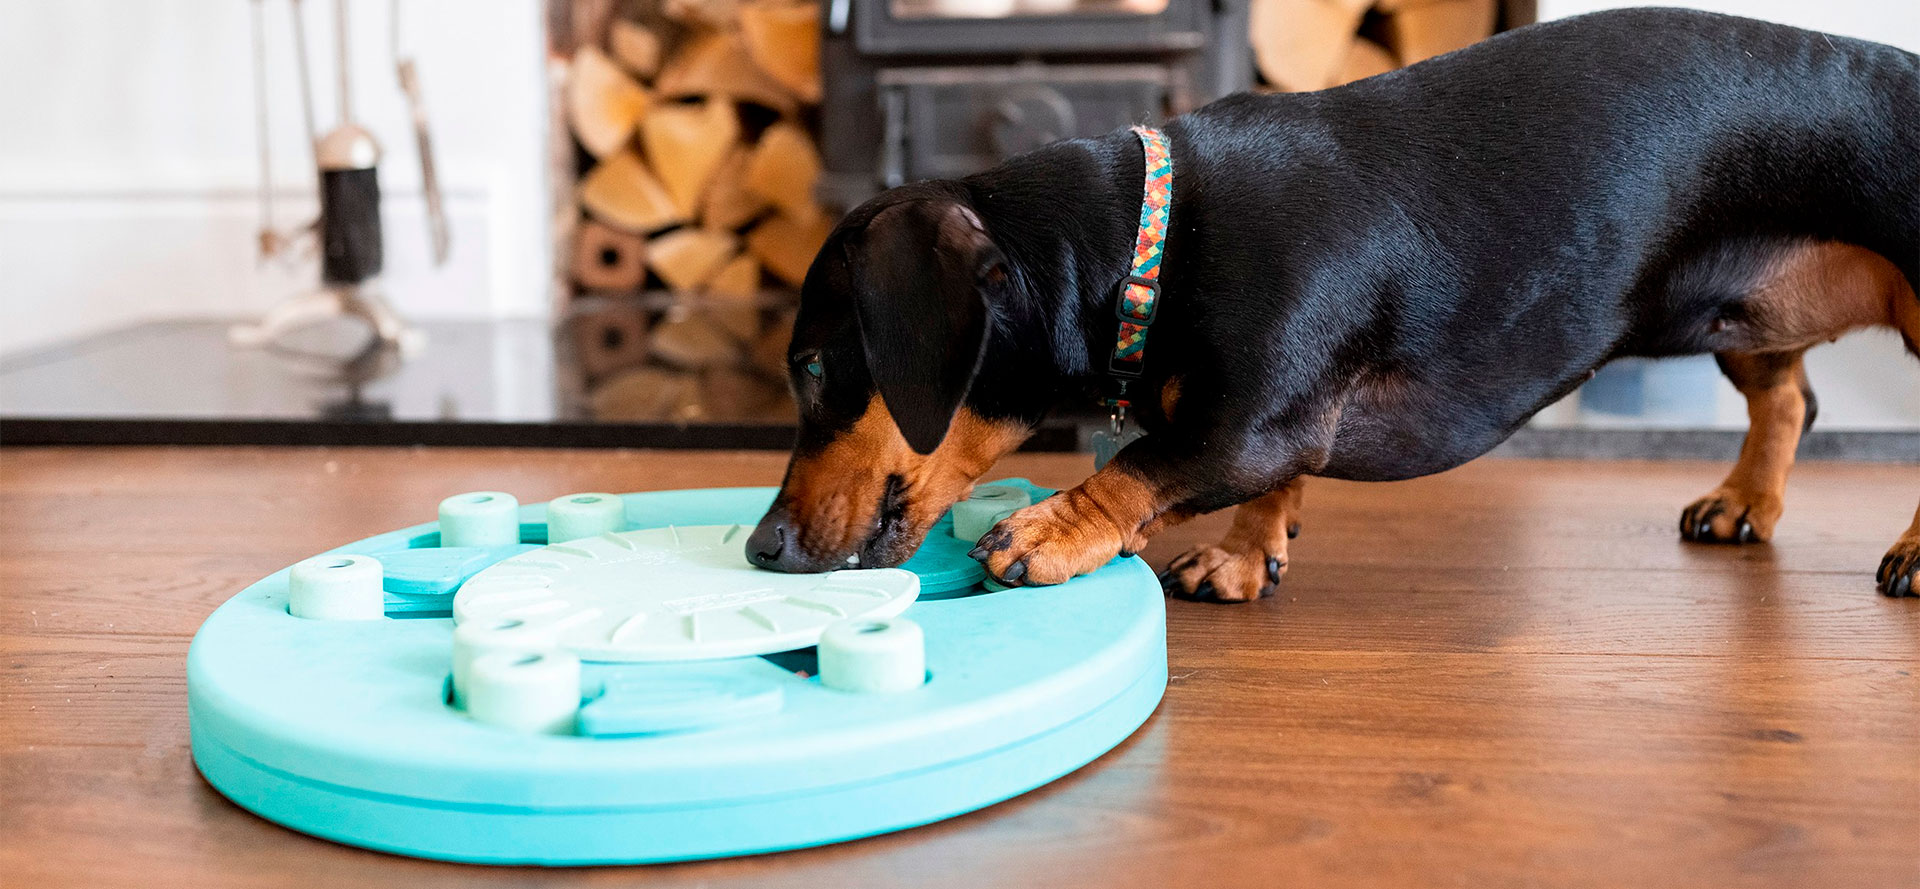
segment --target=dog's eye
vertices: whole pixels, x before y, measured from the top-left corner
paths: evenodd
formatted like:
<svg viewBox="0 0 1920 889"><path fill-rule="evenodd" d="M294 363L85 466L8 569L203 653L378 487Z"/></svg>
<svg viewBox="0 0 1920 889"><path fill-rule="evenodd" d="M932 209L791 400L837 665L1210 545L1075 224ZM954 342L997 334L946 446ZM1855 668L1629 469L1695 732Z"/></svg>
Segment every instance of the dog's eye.
<svg viewBox="0 0 1920 889"><path fill-rule="evenodd" d="M818 353L810 353L796 359L796 363L800 363L806 373L810 376L817 378L822 377L824 370L824 366Z"/></svg>

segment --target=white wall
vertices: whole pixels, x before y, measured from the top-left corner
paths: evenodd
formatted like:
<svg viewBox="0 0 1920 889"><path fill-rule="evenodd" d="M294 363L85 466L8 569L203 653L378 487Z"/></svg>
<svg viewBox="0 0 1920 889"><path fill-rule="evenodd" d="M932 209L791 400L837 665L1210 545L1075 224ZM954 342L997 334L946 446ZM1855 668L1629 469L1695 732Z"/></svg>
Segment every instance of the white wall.
<svg viewBox="0 0 1920 889"><path fill-rule="evenodd" d="M0 0L0 335L0 352L51 342L153 316L248 316L310 285L318 277L311 262L295 270L257 267L253 253L258 175L251 54L251 0ZM428 258L418 164L387 41L388 2L350 0L356 116L382 141L387 153L380 174L386 202L388 296L413 316L534 315L546 312L549 259L545 189L545 71L541 0L400 0L404 48L419 61L453 230L453 256L445 268L433 269ZM261 0L268 21L275 177L282 227L313 216L312 168L301 125L291 49L289 0ZM335 118L331 0L304 0L305 19L316 72L316 109L323 131Z"/></svg>

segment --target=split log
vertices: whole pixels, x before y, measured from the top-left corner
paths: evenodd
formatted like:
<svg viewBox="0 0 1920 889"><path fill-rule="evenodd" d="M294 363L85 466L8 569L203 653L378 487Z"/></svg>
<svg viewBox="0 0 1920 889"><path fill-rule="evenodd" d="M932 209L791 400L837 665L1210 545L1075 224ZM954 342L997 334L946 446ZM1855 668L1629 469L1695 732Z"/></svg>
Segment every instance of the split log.
<svg viewBox="0 0 1920 889"><path fill-rule="evenodd" d="M1389 50L1373 41L1362 38L1355 41L1349 51L1335 80L1334 85L1349 83L1388 72L1399 67L1397 60Z"/></svg>
<svg viewBox="0 0 1920 889"><path fill-rule="evenodd" d="M1268 82L1284 90L1303 91L1325 88L1332 82L1348 52L1365 11L1365 4L1356 9L1352 0L1259 0L1253 4L1249 26L1257 67Z"/></svg>
<svg viewBox="0 0 1920 889"><path fill-rule="evenodd" d="M648 94L610 59L596 48L587 45L575 53L569 74L568 87L568 113L573 132L583 147L596 158L604 158L624 148L633 137L635 126L650 104Z"/></svg>
<svg viewBox="0 0 1920 889"><path fill-rule="evenodd" d="M586 290L615 291L638 290L645 278L645 241L639 237L592 221L585 221L578 226L575 233L575 247L571 262L572 277Z"/></svg>
<svg viewBox="0 0 1920 889"><path fill-rule="evenodd" d="M687 221L686 216L679 212L666 190L632 151L622 151L611 156L592 168L580 185L579 202L600 221L631 233L645 234Z"/></svg>
<svg viewBox="0 0 1920 889"><path fill-rule="evenodd" d="M1410 64L1462 48L1492 35L1497 11L1494 0L1436 0L1401 9L1386 21L1389 41L1399 58Z"/></svg>
<svg viewBox="0 0 1920 889"><path fill-rule="evenodd" d="M588 379L599 379L617 371L643 364L648 354L648 317L635 299L585 297L575 301L574 312L568 323L572 330L576 356Z"/></svg>
<svg viewBox="0 0 1920 889"><path fill-rule="evenodd" d="M626 70L637 77L650 78L658 71L663 50L660 36L656 31L632 21L622 20L613 23L609 35L609 49L613 58Z"/></svg>
<svg viewBox="0 0 1920 889"><path fill-rule="evenodd" d="M731 230L738 229L751 222L767 208L767 202L746 188L746 172L750 151L744 147L736 147L714 173L710 180L698 215L705 226Z"/></svg>
<svg viewBox="0 0 1920 889"><path fill-rule="evenodd" d="M688 313L681 317L664 320L653 327L651 342L652 355L661 361L681 369L695 370L738 363L740 351L734 339L710 319L698 313Z"/></svg>
<svg viewBox="0 0 1920 889"><path fill-rule="evenodd" d="M765 219L748 232L746 238L749 251L761 260L766 269L778 278L795 287L801 287L808 269L833 226L833 218L816 210L805 216L797 218L784 214L776 214Z"/></svg>
<svg viewBox="0 0 1920 889"><path fill-rule="evenodd" d="M700 104L661 104L650 110L640 123L642 144L648 161L682 216L692 218L710 180L740 136L739 119L734 105L725 99L717 98Z"/></svg>
<svg viewBox="0 0 1920 889"><path fill-rule="evenodd" d="M743 6L738 13L739 24L749 56L756 65L805 102L816 103L821 99L820 50L820 6L816 3L790 3L779 0L763 0Z"/></svg>
<svg viewBox="0 0 1920 889"><path fill-rule="evenodd" d="M589 397L589 407L594 417L599 420L637 422L682 420L697 409L698 395L696 380L688 376L659 368L641 367L623 372L595 388Z"/></svg>
<svg viewBox="0 0 1920 889"><path fill-rule="evenodd" d="M685 42L663 67L654 86L661 96L671 99L722 97L739 102L752 102L785 114L792 114L798 109L794 97L779 82L753 65L747 56L744 42L736 32L716 31L693 37Z"/></svg>
<svg viewBox="0 0 1920 889"><path fill-rule="evenodd" d="M733 233L696 228L682 228L657 237L648 246L648 262L658 276L672 289L683 292L696 290L706 283L739 249L739 240Z"/></svg>
<svg viewBox="0 0 1920 889"><path fill-rule="evenodd" d="M814 143L805 130L797 124L783 122L768 128L750 155L745 173L746 188L791 216L801 217L817 212L814 190L822 165Z"/></svg>
<svg viewBox="0 0 1920 889"><path fill-rule="evenodd" d="M614 0L552 0L546 4L548 11L548 32L551 38L550 51L560 58L570 58L579 47L598 45L615 13Z"/></svg>

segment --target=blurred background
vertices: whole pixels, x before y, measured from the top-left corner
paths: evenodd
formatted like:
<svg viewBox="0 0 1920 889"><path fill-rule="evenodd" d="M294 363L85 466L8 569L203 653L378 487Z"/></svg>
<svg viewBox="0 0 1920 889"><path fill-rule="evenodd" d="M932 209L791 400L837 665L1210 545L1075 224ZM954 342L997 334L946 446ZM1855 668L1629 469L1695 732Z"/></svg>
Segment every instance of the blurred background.
<svg viewBox="0 0 1920 889"><path fill-rule="evenodd" d="M1625 4L1590 0L321 0L0 1L0 288L0 437L9 443L174 442L546 444L785 448L792 434L782 364L797 282L837 213L881 188L922 177L963 175L1038 145L1187 111L1230 91L1322 89L1452 50L1508 28ZM1745 406L1708 359L1617 363L1508 443L1512 454L1727 457L1745 426ZM1821 400L1820 428L1802 447L1831 456L1920 460L1920 369L1891 334L1867 333L1810 352L1807 365ZM1920 49L1920 4L1859 0L1683 3ZM1067 412L1036 439L1037 448L1080 449L1098 417Z"/></svg>

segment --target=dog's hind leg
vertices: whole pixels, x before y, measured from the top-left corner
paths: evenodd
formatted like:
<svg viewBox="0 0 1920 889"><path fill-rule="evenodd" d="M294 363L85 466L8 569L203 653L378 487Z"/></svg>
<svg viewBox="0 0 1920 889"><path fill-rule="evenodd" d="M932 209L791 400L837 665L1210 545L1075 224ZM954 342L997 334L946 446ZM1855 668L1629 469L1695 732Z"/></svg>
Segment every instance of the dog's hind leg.
<svg viewBox="0 0 1920 889"><path fill-rule="evenodd" d="M1884 256L1853 244L1807 241L1779 251L1734 315L1715 330L1739 345L1720 354L1722 368L1747 397L1752 424L1738 463L1720 488L1687 508L1681 519L1681 533L1690 540L1744 542L1769 539L1781 508L1780 496L1803 425L1811 421L1814 409L1799 358L1806 348L1867 326L1889 326L1901 332L1910 351L1920 357L1920 305L1909 277ZM1913 595L1920 586L1920 516L1883 559L1875 576L1881 591L1892 596Z"/></svg>
<svg viewBox="0 0 1920 889"><path fill-rule="evenodd" d="M1685 539L1701 542L1748 543L1770 540L1784 507L1784 488L1800 437L1818 410L1803 367L1802 350L1789 353L1722 353L1716 356L1721 369L1747 400L1751 424L1737 462L1722 484L1687 507L1680 518L1680 532Z"/></svg>
<svg viewBox="0 0 1920 889"><path fill-rule="evenodd" d="M1879 591L1891 597L1920 596L1920 510L1916 510L1913 522L1882 560L1875 577ZM1920 358L1920 302L1909 288L1902 302L1897 296L1892 313L1894 325L1904 336L1909 351Z"/></svg>
<svg viewBox="0 0 1920 889"><path fill-rule="evenodd" d="M1229 531L1219 544L1197 546L1172 560L1159 577L1167 594L1178 598L1214 602L1244 602L1272 595L1287 567L1288 540L1299 533L1304 477L1237 507Z"/></svg>

